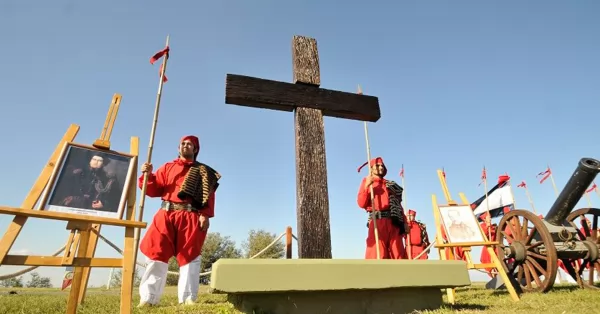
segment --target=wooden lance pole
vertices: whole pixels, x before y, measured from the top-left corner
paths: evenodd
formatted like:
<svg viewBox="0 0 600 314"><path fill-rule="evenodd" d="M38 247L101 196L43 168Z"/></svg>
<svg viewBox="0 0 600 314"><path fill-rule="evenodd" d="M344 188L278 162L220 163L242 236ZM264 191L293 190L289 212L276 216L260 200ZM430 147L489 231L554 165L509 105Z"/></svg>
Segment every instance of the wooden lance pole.
<svg viewBox="0 0 600 314"><path fill-rule="evenodd" d="M164 55L163 62L160 69L160 75L157 95L156 99L155 108L149 143L146 162L150 164L152 159L153 146L155 137L155 133L157 125L160 106L163 84L165 80L165 73L169 56L169 35L167 35L165 49L155 55L155 57ZM138 221L143 220L143 212L145 203L148 177L148 172L143 172L143 180L140 204L139 205ZM134 236L135 248L139 247L140 229L136 227ZM134 261L137 261L137 256L138 250L136 249L134 256Z"/></svg>
<svg viewBox="0 0 600 314"><path fill-rule="evenodd" d="M370 188L370 194L372 211L371 212L371 219L373 222L374 233L376 245L376 249L377 259L381 259L379 244L379 236L377 226L376 214L375 214L377 210L375 205L374 198L373 186L371 183ZM367 157L367 164L369 171L369 177L372 177L372 169L370 165L371 156L370 151L367 122L364 120L364 127L366 143ZM363 94L360 85L358 85L358 94L361 95Z"/></svg>
<svg viewBox="0 0 600 314"><path fill-rule="evenodd" d="M552 172L548 164L547 168L549 172L551 181L553 186L554 192L555 190L556 197L558 197L559 193L557 187L555 183L555 180L554 180Z"/></svg>
<svg viewBox="0 0 600 314"><path fill-rule="evenodd" d="M534 214L538 214L537 213L535 209L534 203L532 199L528 190L528 188L525 181L523 181L516 187L523 187L525 191L526 195L534 213Z"/></svg>
<svg viewBox="0 0 600 314"><path fill-rule="evenodd" d="M490 214L490 210L488 194L487 181L487 175L485 166L483 166L482 177L482 178L484 185L484 190L486 201L486 212L489 217ZM488 238L490 242L492 238L491 235L491 229L488 225Z"/></svg>
<svg viewBox="0 0 600 314"><path fill-rule="evenodd" d="M402 182L403 193L404 211L404 215L408 218L409 215L408 210L406 199L405 174L404 167L402 163L402 169L401 167L400 175ZM406 230L407 234L406 235L406 248L409 261L411 258L412 260L412 252L410 232L410 222L407 222L408 227L409 225L409 230Z"/></svg>

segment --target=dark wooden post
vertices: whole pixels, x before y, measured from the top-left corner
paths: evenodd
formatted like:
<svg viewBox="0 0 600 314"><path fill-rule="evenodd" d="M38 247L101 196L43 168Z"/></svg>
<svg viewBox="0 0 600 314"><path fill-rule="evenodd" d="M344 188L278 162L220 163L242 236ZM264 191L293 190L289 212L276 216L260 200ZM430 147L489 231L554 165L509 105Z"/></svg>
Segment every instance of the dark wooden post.
<svg viewBox="0 0 600 314"><path fill-rule="evenodd" d="M328 194L327 172L325 148L324 120L322 112L317 109L302 107L297 107L295 111L296 169L296 190L297 219L299 258L332 258L331 247L330 220ZM293 83L298 84L305 84L320 87L320 67L316 39L294 36L292 45L293 65Z"/></svg>
<svg viewBox="0 0 600 314"><path fill-rule="evenodd" d="M268 109L287 111L295 111L296 160L298 252L299 258L331 258L331 243L324 128L323 115L327 116L373 122L377 121L381 115L377 97L330 90L320 88L320 72L316 39L300 36L294 36L292 45L293 65L293 84L237 75L227 74L225 103Z"/></svg>

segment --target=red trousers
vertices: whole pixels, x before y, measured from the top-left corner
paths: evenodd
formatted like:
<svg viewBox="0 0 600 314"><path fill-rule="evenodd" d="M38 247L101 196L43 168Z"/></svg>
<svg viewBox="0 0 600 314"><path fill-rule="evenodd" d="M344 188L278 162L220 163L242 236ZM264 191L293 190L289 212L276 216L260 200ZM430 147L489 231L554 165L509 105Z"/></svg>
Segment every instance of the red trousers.
<svg viewBox="0 0 600 314"><path fill-rule="evenodd" d="M400 229L392 224L391 218L384 218L380 219L377 219L377 226L379 241L378 245L376 243L374 231L373 221L369 221L368 236L366 240L366 248L365 259L377 259L377 252L376 245L379 246L380 254L380 259L405 259L406 257L405 247L403 241L403 235L400 234Z"/></svg>
<svg viewBox="0 0 600 314"><path fill-rule="evenodd" d="M175 256L180 267L184 266L199 256L201 253L207 232L200 229L199 216L198 212L191 212L184 210L174 210L168 211L161 209L155 214L152 222L148 228L145 235L140 244L140 251L147 257L152 260L161 261L165 263L173 256Z"/></svg>
<svg viewBox="0 0 600 314"><path fill-rule="evenodd" d="M415 258L417 256L426 249L422 246L412 246L410 247L411 253L411 259ZM428 255L429 254L425 253L418 258L422 260L426 260L428 259Z"/></svg>

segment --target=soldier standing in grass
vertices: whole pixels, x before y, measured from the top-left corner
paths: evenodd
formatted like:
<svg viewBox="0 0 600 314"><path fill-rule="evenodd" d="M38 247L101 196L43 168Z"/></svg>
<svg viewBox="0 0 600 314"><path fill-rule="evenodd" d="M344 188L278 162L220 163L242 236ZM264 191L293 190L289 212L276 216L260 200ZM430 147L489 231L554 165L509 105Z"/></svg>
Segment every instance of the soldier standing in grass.
<svg viewBox="0 0 600 314"><path fill-rule="evenodd" d="M181 139L179 146L179 157L161 166L156 173L152 173L153 165L146 163L142 165L141 171L148 173L147 187L146 194L150 197L159 197L163 200L161 207L155 215L140 245L140 250L148 259L139 289L140 295L140 302L139 307L149 306L158 304L163 293L167 278L168 262L171 257L175 256L180 267L178 286L178 298L180 304L194 304L198 293L201 264L201 253L209 225L209 219L214 216L215 193L220 175L209 167L196 161L200 147L198 138L194 136L186 136ZM203 167L202 171L193 173L202 173L203 182L208 182L206 191L199 191L192 196L181 188L187 179L187 175L193 167ZM143 174L139 179L139 185L142 189ZM198 199L198 194L203 195L204 199ZM211 174L206 174L209 169Z"/></svg>
<svg viewBox="0 0 600 314"><path fill-rule="evenodd" d="M492 237L487 240L492 241L496 241L496 232L497 224L492 224L490 212L485 212L479 217L484 220L480 225L486 237ZM488 251L485 247L482 247L480 258L480 263L487 264L492 263L491 257ZM490 267L484 269L490 277L492 278L496 277L495 268L488 268Z"/></svg>
<svg viewBox="0 0 600 314"><path fill-rule="evenodd" d="M416 211L412 210L408 210L408 221L410 238L410 242L406 245L410 245L411 251L410 249L411 255L409 259L413 259L423 252L430 244L427 233L425 224L421 223L422 222L416 220ZM424 260L428 259L428 255L425 251L419 258Z"/></svg>
<svg viewBox="0 0 600 314"><path fill-rule="evenodd" d="M406 259L406 253L403 238L407 230L406 218L401 205L403 189L396 182L384 179L387 173L387 169L381 157L377 157L372 159L369 163L371 168L371 175L363 178L358 191L357 202L359 207L365 210L369 215L367 224L368 228L368 235L366 241L366 248L365 259L377 259L377 250L376 246L379 246L380 256L381 259ZM371 213L373 210L373 205L371 202L371 185L373 190L376 214L379 243L376 243L373 221L371 219ZM367 162L358 168L358 173L367 164Z"/></svg>

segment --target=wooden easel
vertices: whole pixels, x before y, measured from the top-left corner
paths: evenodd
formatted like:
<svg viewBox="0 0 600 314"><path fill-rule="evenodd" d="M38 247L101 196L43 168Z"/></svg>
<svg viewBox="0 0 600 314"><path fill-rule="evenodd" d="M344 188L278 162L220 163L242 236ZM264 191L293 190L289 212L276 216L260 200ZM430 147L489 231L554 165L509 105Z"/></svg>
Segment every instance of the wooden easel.
<svg viewBox="0 0 600 314"><path fill-rule="evenodd" d="M514 301L519 301L520 298L501 263L498 258L495 249L499 244L497 241L490 241L478 222L477 226L479 231L485 240L484 242L479 242L451 243L448 236L448 241L445 241L442 236L442 229L443 231L441 216L436 195L432 193L432 202L434 217L436 228L436 243L435 248L437 248L441 260L446 260L448 255L451 260L455 259L453 248L462 248L463 250L468 270L475 269L496 268L508 291ZM471 253L471 248L480 246L488 252L493 263L474 263ZM452 199L443 174L442 170L438 170L438 175L447 204L442 206L455 206L460 205ZM446 289L449 303L455 304L456 299L454 287ZM470 205L463 193L459 193L463 205Z"/></svg>
<svg viewBox="0 0 600 314"><path fill-rule="evenodd" d="M143 222L135 220L136 182L135 175L137 171L139 147L139 137L131 137L130 144L130 154L134 159L133 172L134 176L126 187L127 191L126 210L122 219L82 215L34 209L48 183L65 144L73 141L79 130L79 125L71 124L45 166L19 209L0 205L0 214L13 215L15 216L8 229L0 241L0 265L65 267L74 266L74 276L67 306L67 314L77 314L77 306L83 302L91 267L122 268L122 280L120 313L125 314L132 313L132 298L135 263L134 257L137 250L134 244L134 228L146 228L147 224ZM66 221L70 234L67 241L63 257L20 255L7 255L28 219L36 218ZM96 247L101 224L125 227L124 249L122 258L104 258L94 257ZM93 146L99 149L110 150L110 138L122 95L114 94L100 138L95 141Z"/></svg>

